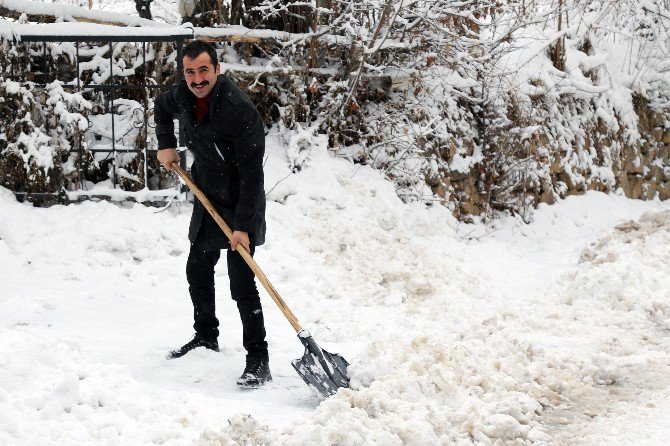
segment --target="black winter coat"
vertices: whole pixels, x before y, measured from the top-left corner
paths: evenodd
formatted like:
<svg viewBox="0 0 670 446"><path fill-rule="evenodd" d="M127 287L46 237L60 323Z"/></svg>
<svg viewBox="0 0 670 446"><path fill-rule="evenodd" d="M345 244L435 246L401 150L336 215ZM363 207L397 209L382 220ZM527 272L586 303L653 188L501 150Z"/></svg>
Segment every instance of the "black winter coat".
<svg viewBox="0 0 670 446"><path fill-rule="evenodd" d="M156 99L154 108L158 149L177 148L177 142L174 132L174 118L179 118L183 141L193 154L194 160L191 170L193 179L213 204L224 220L234 230L249 232L251 245L257 246L264 244L266 231L263 162L265 143L264 127L259 113L253 104L234 82L224 75L219 75L210 100L208 113L196 124L193 112L195 98L183 80L174 85ZM228 239L196 197L189 229L189 240L202 250L207 251L229 247Z"/></svg>

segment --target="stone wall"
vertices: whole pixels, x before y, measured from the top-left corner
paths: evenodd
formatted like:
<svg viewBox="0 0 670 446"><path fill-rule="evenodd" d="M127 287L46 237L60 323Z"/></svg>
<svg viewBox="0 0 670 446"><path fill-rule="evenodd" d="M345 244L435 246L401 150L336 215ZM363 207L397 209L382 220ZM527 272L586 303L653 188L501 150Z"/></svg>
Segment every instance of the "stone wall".
<svg viewBox="0 0 670 446"><path fill-rule="evenodd" d="M670 121L667 114L650 109L644 100L638 99L635 102L635 108L639 118L638 129L643 139L634 146L624 146L622 153L621 169L615 173L620 186L628 197L636 199L651 199L657 196L662 200L670 199Z"/></svg>
<svg viewBox="0 0 670 446"><path fill-rule="evenodd" d="M571 150L576 154L592 161L590 165L569 162L567 151L554 148L548 137L541 132L536 136L522 141L514 137L514 128L508 128L495 137L483 161L479 163L468 173L448 172L441 178L432 177L427 181L432 191L446 202L455 202L454 213L458 218L468 221L473 215L487 214L488 210L505 210L520 213L526 207L536 206L540 203L553 204L558 199L573 195L579 195L591 190L609 193L620 190L629 198L647 200L657 198L670 201L670 121L667 114L654 109L643 99L635 97L634 108L638 116L638 130L640 138L626 142L621 128L615 132L601 123L587 123L586 137L583 143ZM511 175L528 176L518 181L510 180ZM513 164L528 166L514 171ZM592 172L592 166L600 171Z"/></svg>

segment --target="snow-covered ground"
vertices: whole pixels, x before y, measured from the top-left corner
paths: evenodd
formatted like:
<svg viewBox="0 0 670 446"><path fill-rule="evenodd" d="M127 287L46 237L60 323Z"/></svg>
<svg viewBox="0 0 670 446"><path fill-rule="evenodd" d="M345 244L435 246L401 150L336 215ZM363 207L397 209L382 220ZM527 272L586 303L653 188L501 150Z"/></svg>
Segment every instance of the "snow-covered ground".
<svg viewBox="0 0 670 446"><path fill-rule="evenodd" d="M242 391L234 385L244 363L239 316L228 294L225 261L217 266L218 311L221 321L220 353L197 351L177 360L165 360L166 352L190 339L192 319L184 269L188 250L187 229L191 206L182 203L162 212L145 206L90 202L40 209L16 202L9 190L0 191L0 445L267 444L304 445L431 445L435 444L666 445L670 435L670 203L632 201L621 197L592 193L538 209L530 226L511 218L486 225L460 225L444 208L403 204L379 172L330 157L320 143L314 146L306 169L289 176L285 154L271 138L266 173L268 241L255 257L284 299L321 346L350 360L353 387L321 403L294 373L289 361L302 355L301 343L272 301L263 294L274 381L258 391Z"/></svg>

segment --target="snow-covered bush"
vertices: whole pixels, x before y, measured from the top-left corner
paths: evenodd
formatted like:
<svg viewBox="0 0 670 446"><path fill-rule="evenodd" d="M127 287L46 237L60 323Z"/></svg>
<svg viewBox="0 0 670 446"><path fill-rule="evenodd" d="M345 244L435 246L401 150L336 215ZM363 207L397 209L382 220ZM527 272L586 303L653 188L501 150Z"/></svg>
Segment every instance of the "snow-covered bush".
<svg viewBox="0 0 670 446"><path fill-rule="evenodd" d="M69 152L81 132L87 129L88 124L85 116L90 108L90 104L78 95L65 92L58 81L48 84L44 90L37 92L32 83L23 84L0 78L0 96L2 100L2 118L0 126L0 155L0 175L15 191L32 193L39 192L59 193L68 176L74 169Z"/></svg>
<svg viewBox="0 0 670 446"><path fill-rule="evenodd" d="M444 201L458 214L491 215L496 211L513 211L530 218L534 205L591 189L610 191L620 189L632 198L670 197L667 169L670 124L665 119L669 108L670 84L667 61L670 20L667 1L624 2L568 0L557 3L548 1L498 4L495 8L475 1L436 5L421 2L368 4L362 11L373 10L378 14L362 18L350 10L342 32L363 47L357 56L353 49L349 57L358 58L358 71L351 72L342 95L327 98L325 109L338 111L329 115L331 139L351 146L346 149L333 147L340 153L384 170L405 200ZM339 138L331 134L358 131L357 138ZM387 87L376 88L373 81L387 78Z"/></svg>

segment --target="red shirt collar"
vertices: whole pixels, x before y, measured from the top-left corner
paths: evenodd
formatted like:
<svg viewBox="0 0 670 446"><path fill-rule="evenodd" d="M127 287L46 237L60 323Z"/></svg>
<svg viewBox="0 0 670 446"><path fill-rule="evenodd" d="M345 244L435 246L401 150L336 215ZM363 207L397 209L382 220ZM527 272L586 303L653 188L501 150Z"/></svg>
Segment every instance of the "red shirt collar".
<svg viewBox="0 0 670 446"><path fill-rule="evenodd" d="M197 123L201 120L208 111L209 107L209 101L212 96L211 92L207 97L201 98L196 97L196 101L194 107L194 116Z"/></svg>

